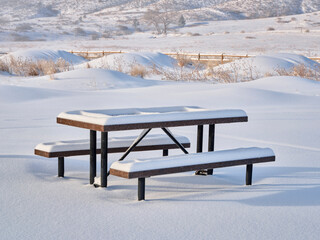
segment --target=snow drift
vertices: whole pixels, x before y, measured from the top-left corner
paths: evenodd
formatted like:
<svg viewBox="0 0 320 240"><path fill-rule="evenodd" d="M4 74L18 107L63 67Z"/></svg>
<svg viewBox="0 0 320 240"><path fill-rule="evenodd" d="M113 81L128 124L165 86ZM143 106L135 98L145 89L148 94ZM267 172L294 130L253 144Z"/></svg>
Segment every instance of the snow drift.
<svg viewBox="0 0 320 240"><path fill-rule="evenodd" d="M264 55L248 58L242 59L229 63L215 67L213 71L219 72L223 71L230 74L234 78L240 80L251 80L256 79L267 76L278 75L285 75L291 72L296 68L301 67L308 71L318 73L319 75L320 69L320 64L308 58L301 55L294 54L288 53L275 53L277 54Z"/></svg>
<svg viewBox="0 0 320 240"><path fill-rule="evenodd" d="M57 62L60 59L62 59L68 63L72 65L74 65L82 63L88 61L82 57L72 54L66 51L60 50L38 49L30 49L28 50L19 50L5 55L1 57L0 58L1 60L5 61L9 61L12 57L15 59L34 61L42 60L51 61Z"/></svg>
<svg viewBox="0 0 320 240"><path fill-rule="evenodd" d="M114 54L108 55L98 59L93 60L85 64L80 65L77 67L84 68L82 67L103 68L109 69L126 72L129 72L133 66L139 65L147 68L166 69L174 68L178 62L173 58L161 53L143 52L136 52L134 53L124 53Z"/></svg>

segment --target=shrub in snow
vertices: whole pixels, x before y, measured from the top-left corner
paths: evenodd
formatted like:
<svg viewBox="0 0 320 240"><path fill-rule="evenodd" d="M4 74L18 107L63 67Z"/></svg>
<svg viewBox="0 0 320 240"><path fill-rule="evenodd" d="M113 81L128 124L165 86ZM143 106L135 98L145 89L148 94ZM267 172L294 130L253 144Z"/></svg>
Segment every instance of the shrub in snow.
<svg viewBox="0 0 320 240"><path fill-rule="evenodd" d="M179 28L180 27L184 27L186 25L186 21L183 15L181 15L178 21Z"/></svg>
<svg viewBox="0 0 320 240"><path fill-rule="evenodd" d="M17 26L16 25L15 31L21 32L26 31L33 30L33 26L32 28L31 24L27 23L22 23L24 24L21 24Z"/></svg>
<svg viewBox="0 0 320 240"><path fill-rule="evenodd" d="M61 13L60 12L59 10L55 10L52 5L45 5L40 2L38 8L36 15L34 15L34 18L47 17L52 17L59 16L57 15Z"/></svg>
<svg viewBox="0 0 320 240"><path fill-rule="evenodd" d="M59 60L55 62L52 60L39 60L35 61L31 59L17 58L10 56L10 57L0 61L0 68L2 68L7 72L17 75L22 76L32 76L51 75L55 73L66 71L70 70L70 64L63 59L57 59Z"/></svg>
<svg viewBox="0 0 320 240"><path fill-rule="evenodd" d="M85 36L88 34L84 31L86 30L84 30L80 27L76 27L73 31L75 36Z"/></svg>
<svg viewBox="0 0 320 240"><path fill-rule="evenodd" d="M141 31L141 29L139 27L140 23L139 22L135 17L133 20L132 26L133 25L135 31Z"/></svg>
<svg viewBox="0 0 320 240"><path fill-rule="evenodd" d="M11 32L10 37L12 40L12 41L19 42L27 41L31 41L30 37L25 35L23 35L16 33L12 33Z"/></svg>
<svg viewBox="0 0 320 240"><path fill-rule="evenodd" d="M91 39L94 40L98 40L100 37L101 36L97 33L92 33L91 35Z"/></svg>
<svg viewBox="0 0 320 240"><path fill-rule="evenodd" d="M0 73L1 71L4 72L8 72L9 74L9 69L10 71L8 64L7 64L2 60L0 58Z"/></svg>
<svg viewBox="0 0 320 240"><path fill-rule="evenodd" d="M139 64L136 64L131 66L130 75L132 76L144 78L148 73L147 69L143 66Z"/></svg>

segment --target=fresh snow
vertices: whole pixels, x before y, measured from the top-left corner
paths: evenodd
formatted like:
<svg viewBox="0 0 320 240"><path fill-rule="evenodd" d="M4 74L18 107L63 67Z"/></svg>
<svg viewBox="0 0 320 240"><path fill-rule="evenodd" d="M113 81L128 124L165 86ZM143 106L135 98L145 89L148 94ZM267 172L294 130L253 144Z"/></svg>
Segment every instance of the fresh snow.
<svg viewBox="0 0 320 240"><path fill-rule="evenodd" d="M47 77L21 77L0 75L0 191L0 239L195 239L199 238L216 239L317 239L319 235L320 207L319 201L320 193L320 149L319 145L320 133L320 82L298 77L277 76L233 84L212 84L204 82L172 82L134 78L119 72L103 69L79 69L55 75L53 79ZM275 162L256 164L253 171L253 186L244 186L245 166L215 169L213 176L197 176L192 172L153 177L146 180L146 201L137 202L137 181L124 179L113 176L108 176L108 189L95 188L89 184L89 156L69 157L65 160L65 178L57 178L57 160L34 156L34 148L38 143L88 138L89 130L57 124L56 119L59 113L80 109L128 109L166 107L175 106L199 106L205 109L242 109L247 113L249 121L245 123L223 124L215 125L215 151L237 148L271 148L277 157ZM197 126L169 128L175 134L186 136L191 142L191 153L196 152ZM131 152L127 159L136 159L160 157L162 152ZM139 131L110 132L110 138L131 135L139 135ZM120 154L110 154L108 158L109 166L119 159ZM203 49L197 39L188 39L189 44ZM208 127L204 126L204 147L208 144ZM181 154L181 150L171 150L170 156ZM152 134L158 134L159 129L154 129ZM29 42L23 47L27 50ZM24 46L19 42L18 47Z"/></svg>
<svg viewBox="0 0 320 240"><path fill-rule="evenodd" d="M104 126L148 123L157 122L183 121L184 120L210 119L217 118L247 117L246 113L242 110L233 109L223 110L212 110L191 106L176 106L174 107L141 108L139 108L94 110L79 110L59 113L58 118L76 121Z"/></svg>
<svg viewBox="0 0 320 240"><path fill-rule="evenodd" d="M57 73L51 76L30 77L26 78L16 78L4 77L2 82L5 82L21 86L26 86L31 87L35 86L43 88L70 91L89 90L96 91L100 91L109 89L128 88L146 87L167 84L171 84L171 82L151 80L137 77L133 77L123 73L116 71L104 69L99 69L88 68L84 69L80 69L72 70L65 72Z"/></svg>
<svg viewBox="0 0 320 240"><path fill-rule="evenodd" d="M26 50L20 50L13 52L12 52L1 57L0 59L4 61L10 61L11 57L17 60L28 61L36 61L43 60L56 62L61 59L67 62L67 63L76 65L87 61L82 57L72 54L66 51L59 50L41 49L43 50L35 49L30 49Z"/></svg>
<svg viewBox="0 0 320 240"><path fill-rule="evenodd" d="M115 70L120 70L126 72L130 72L133 66L142 66L146 68L165 69L171 69L177 66L177 61L173 58L166 55L160 53L142 52L135 52L133 53L125 53L113 54L109 55L90 61L87 63L76 66L81 68L89 66L93 68L103 68Z"/></svg>
<svg viewBox="0 0 320 240"><path fill-rule="evenodd" d="M269 148L257 148L254 147L250 148L241 148L229 150L225 150L212 152L207 152L200 154L194 153L192 154L162 157L146 159L138 159L130 160L119 162L115 162L109 167L113 169L126 172L138 172L152 170L170 168L187 166L210 163L228 161L244 159L258 158L263 157L274 156L273 151Z"/></svg>
<svg viewBox="0 0 320 240"><path fill-rule="evenodd" d="M244 79L249 76L252 76L254 79L263 77L267 75L278 75L277 72L285 71L290 72L296 67L302 66L309 70L314 71L320 71L320 64L304 56L295 54L283 53L278 53L274 54L264 55L254 57L241 59L236 61L218 66L213 69L218 70L224 70L229 72L235 75L238 74L239 79Z"/></svg>

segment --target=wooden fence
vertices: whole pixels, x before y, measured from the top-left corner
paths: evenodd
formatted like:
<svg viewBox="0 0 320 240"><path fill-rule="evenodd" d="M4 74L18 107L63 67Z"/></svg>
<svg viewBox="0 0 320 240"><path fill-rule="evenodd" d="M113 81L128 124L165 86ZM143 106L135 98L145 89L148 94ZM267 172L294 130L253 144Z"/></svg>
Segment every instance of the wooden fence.
<svg viewBox="0 0 320 240"><path fill-rule="evenodd" d="M196 53L173 53L168 52L163 54L170 56L174 58L187 58L195 61L212 62L215 64L221 64L231 62L235 60L245 58L252 57L255 55L244 55L220 54L216 54ZM72 51L74 50L70 51L69 52L83 57L87 59L91 60L102 57L107 55L119 53L127 53L123 51ZM308 58L318 62L320 63L320 57L308 57ZM0 51L0 56L5 54L7 53L1 52Z"/></svg>
<svg viewBox="0 0 320 240"><path fill-rule="evenodd" d="M172 53L168 52L163 54L170 56L174 58L187 58L196 61L210 62L210 61L215 63L216 64L221 64L231 62L239 59L251 57L254 57L254 55L244 55L220 54L216 54L194 53ZM119 53L127 53L123 51L71 51L69 52L83 57L90 60L102 57L107 55ZM320 57L309 57L309 59L311 59L320 63Z"/></svg>

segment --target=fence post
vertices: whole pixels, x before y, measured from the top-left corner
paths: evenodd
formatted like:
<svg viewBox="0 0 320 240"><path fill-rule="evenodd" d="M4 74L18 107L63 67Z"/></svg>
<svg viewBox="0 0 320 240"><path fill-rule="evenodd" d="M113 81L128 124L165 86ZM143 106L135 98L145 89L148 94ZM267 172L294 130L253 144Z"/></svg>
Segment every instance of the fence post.
<svg viewBox="0 0 320 240"><path fill-rule="evenodd" d="M221 54L221 64L223 64L224 58L224 54Z"/></svg>
<svg viewBox="0 0 320 240"><path fill-rule="evenodd" d="M201 57L200 52L198 55L198 61L200 61Z"/></svg>

